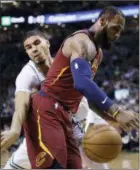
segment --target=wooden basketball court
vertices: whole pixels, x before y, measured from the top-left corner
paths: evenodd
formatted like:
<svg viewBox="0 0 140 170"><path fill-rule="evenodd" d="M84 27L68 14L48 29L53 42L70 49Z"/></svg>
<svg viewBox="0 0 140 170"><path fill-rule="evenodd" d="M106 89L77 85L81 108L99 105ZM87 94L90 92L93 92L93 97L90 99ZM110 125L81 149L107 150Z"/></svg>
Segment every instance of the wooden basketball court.
<svg viewBox="0 0 140 170"><path fill-rule="evenodd" d="M122 152L118 158L112 161L107 165L109 165L109 169L117 169L119 170L126 169L124 170L128 169L139 170L139 155L138 153L134 153ZM1 169L3 168L6 162L10 156L11 154L7 152L6 152L2 154L1 157ZM88 165L88 168L90 169L94 169L96 168L91 166L93 165Z"/></svg>

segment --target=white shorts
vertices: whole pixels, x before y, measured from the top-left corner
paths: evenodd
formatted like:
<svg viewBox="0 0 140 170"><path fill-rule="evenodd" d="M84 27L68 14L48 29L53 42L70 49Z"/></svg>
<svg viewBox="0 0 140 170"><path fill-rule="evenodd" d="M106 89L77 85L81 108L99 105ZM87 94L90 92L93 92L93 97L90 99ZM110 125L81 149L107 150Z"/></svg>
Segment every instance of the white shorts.
<svg viewBox="0 0 140 170"><path fill-rule="evenodd" d="M4 169L31 169L31 165L29 160L27 152L26 140L24 137L23 143L21 143L19 147L14 153L8 161L5 166Z"/></svg>

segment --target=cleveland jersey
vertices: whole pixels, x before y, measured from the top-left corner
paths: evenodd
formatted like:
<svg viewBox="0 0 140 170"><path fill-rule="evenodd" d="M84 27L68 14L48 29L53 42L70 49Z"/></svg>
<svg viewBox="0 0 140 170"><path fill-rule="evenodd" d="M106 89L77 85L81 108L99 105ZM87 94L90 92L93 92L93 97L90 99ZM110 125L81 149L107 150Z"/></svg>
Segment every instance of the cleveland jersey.
<svg viewBox="0 0 140 170"><path fill-rule="evenodd" d="M75 89L74 88L74 84L72 75L70 67L70 59L62 54L62 47L66 39L65 39L57 53L53 63L51 67L48 72L47 76L43 84L42 85L41 90L42 90L47 93L47 94L65 105L69 109L74 113L76 113L77 110L80 102L83 96L80 92ZM101 58L99 50L97 48L97 53L92 62L91 67L93 75L93 77L94 77L97 71ZM95 44L94 39L93 41L93 36L89 30L82 30L77 32L76 32L69 36L68 38L78 33L83 33L87 34L93 43Z"/></svg>

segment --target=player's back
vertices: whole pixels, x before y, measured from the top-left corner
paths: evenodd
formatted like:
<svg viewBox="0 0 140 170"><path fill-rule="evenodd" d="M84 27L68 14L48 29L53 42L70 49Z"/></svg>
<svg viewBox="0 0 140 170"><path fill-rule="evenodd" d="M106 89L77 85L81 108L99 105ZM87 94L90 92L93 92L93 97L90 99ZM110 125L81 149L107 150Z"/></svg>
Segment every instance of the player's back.
<svg viewBox="0 0 140 170"><path fill-rule="evenodd" d="M80 102L83 96L80 92L75 89L74 90L73 81L71 70L70 67L70 59L62 54L62 47L64 43L67 38L66 38L62 44L58 52L57 53L53 63L47 74L47 75L46 79L42 85L41 89L51 96L57 100L61 102L71 110L71 111L76 112L78 108ZM70 37L80 32L84 33L88 35L88 31L86 30L82 30L78 32L76 32L68 37ZM94 58L98 60L98 56ZM96 64L98 63L96 60ZM95 70L94 68L93 70Z"/></svg>

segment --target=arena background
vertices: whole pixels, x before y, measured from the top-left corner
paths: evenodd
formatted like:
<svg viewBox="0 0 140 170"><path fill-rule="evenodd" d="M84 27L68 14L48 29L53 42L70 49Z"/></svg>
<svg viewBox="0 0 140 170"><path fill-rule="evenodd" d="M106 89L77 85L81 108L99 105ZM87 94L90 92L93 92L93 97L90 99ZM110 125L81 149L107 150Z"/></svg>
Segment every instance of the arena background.
<svg viewBox="0 0 140 170"><path fill-rule="evenodd" d="M139 5L139 1L65 1L61 0L57 1L1 1L0 12L1 16L0 21L0 79L1 77L0 86L0 106L1 130L7 129L9 128L14 110L14 102L15 80L22 67L27 63L29 59L24 51L22 41L22 35L29 30L36 28L46 32L51 44L51 53L54 57L62 41L66 36L79 29L88 28L96 19L100 10L106 6L111 5L117 6L123 10L126 16L126 27L120 39L116 41L108 51L104 49L104 60L100 67L95 79L99 86L106 91L109 96L119 104L125 108L131 109L138 113L139 113L139 43L139 17L138 13ZM123 150L122 154L115 160L110 163L110 168L123 168L138 169L139 134L135 130L130 133L122 132ZM20 139L9 149L9 153L11 153L17 148L21 141L23 133ZM10 154L2 155L2 159L1 166ZM57 15L61 13L64 15Z"/></svg>

